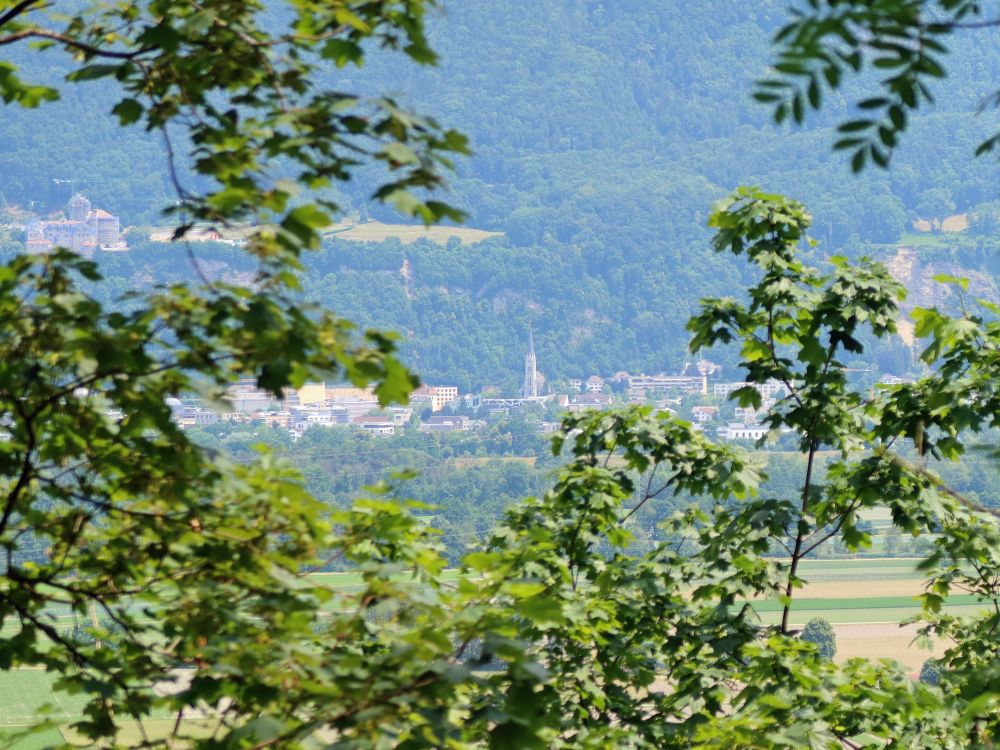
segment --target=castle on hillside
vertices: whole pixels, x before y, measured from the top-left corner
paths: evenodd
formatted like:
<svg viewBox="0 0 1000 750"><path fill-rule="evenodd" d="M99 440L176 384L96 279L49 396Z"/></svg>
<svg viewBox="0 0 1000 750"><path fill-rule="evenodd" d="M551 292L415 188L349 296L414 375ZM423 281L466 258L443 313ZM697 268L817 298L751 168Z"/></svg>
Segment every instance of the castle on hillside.
<svg viewBox="0 0 1000 750"><path fill-rule="evenodd" d="M54 247L63 247L85 255L92 255L97 248L109 249L121 246L119 217L101 209L92 208L90 201L82 195L77 194L69 201L66 212L69 219L33 222L27 226L27 248L29 252L45 252Z"/></svg>

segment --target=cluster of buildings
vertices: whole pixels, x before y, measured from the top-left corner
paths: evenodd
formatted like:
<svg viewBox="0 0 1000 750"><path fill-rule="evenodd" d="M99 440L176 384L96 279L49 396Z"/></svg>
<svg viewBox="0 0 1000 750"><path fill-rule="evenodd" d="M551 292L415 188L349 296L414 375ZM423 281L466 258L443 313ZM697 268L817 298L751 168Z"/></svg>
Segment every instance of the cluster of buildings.
<svg viewBox="0 0 1000 750"><path fill-rule="evenodd" d="M28 252L45 252L57 246L67 248L83 255L92 256L97 249L112 251L129 249L121 239L121 230L119 218L102 209L92 207L90 201L80 194L75 194L68 204L66 211L67 219L29 222L26 228L27 237L26 244Z"/></svg>
<svg viewBox="0 0 1000 750"><path fill-rule="evenodd" d="M682 373L648 375L619 372L606 381L597 376L569 382L582 393L580 399L592 398L599 399L609 389L623 394L624 400L630 403L651 404L658 410L677 414L686 397L699 398L707 403L691 406L691 415L696 429L703 430L714 427L716 436L724 440L759 440L769 433L769 428L760 422L778 401L788 395L788 387L774 379L763 384L751 384L745 381L719 382L723 367L707 360L687 364ZM727 402L732 392L752 386L760 395L760 407L733 407ZM601 404L594 403L589 408L607 408Z"/></svg>
<svg viewBox="0 0 1000 750"><path fill-rule="evenodd" d="M754 385L744 381L725 382L721 380L723 366L704 359L686 364L681 373L655 375L618 372L606 379L598 375L569 380L569 394L540 394L540 387L544 379L538 371L533 336L529 334L529 344L524 363L524 375L520 397L467 397L471 406L486 410L486 416L494 417L531 404L554 405L566 411L604 410L622 402L653 405L656 410L677 413L686 398L699 398L708 404L694 406L691 411L695 427L700 430L713 429L718 438L725 440L759 440L768 434L770 428L760 423L777 402L790 394L786 385L776 380ZM748 387L756 388L760 396L760 406L732 406L728 399L734 391ZM543 423L543 429L555 426Z"/></svg>
<svg viewBox="0 0 1000 750"><path fill-rule="evenodd" d="M547 393L542 395L542 389L546 381L544 376L537 368L537 357L534 346L533 333L529 331L528 349L524 357L524 372L520 395L508 397L504 396L476 396L470 395L463 398L463 405L493 418L505 416L528 405L553 406L569 412L608 408L612 402L612 396L606 392L604 380L595 375L587 381L587 387L581 387L582 381L570 381L572 394Z"/></svg>
<svg viewBox="0 0 1000 750"><path fill-rule="evenodd" d="M546 379L538 370L533 335L529 334L522 385L517 396L460 395L458 387L424 385L411 395L409 406L380 408L374 390L315 382L296 389L286 389L280 399L256 387L252 380L234 385L228 392L229 411L222 413L206 408L196 401L170 400L175 419L183 428L208 426L222 422L261 423L285 430L296 440L313 427L349 426L377 435L393 435L403 429L416 429L427 433L467 431L483 427L487 420L503 417L534 405L564 413L608 409L618 403L652 404L657 410L688 415L697 430L711 431L722 440L760 440L771 430L762 423L767 413L790 393L787 385L774 379L762 384L721 380L722 367L707 360L687 364L681 373L649 375L619 372L607 379L597 376L569 380L569 393L541 393ZM753 387L759 394L759 406L742 406L730 399L734 392ZM542 431L558 428L558 422L542 422ZM885 383L901 382L889 376Z"/></svg>
<svg viewBox="0 0 1000 750"><path fill-rule="evenodd" d="M447 405L458 401L458 388L451 386L422 386L411 398L409 407L380 407L373 389L321 383L307 384L297 389L285 389L280 400L268 391L259 390L251 379L231 386L227 395L229 410L224 412L206 408L197 400L170 399L168 404L172 410L175 421L183 428L204 427L222 423L261 423L287 431L295 441L309 428L339 426L352 427L378 435L392 435L405 425L410 423L415 411L429 409L432 413L439 412ZM423 420L419 426L422 431L469 430L474 424L466 417L433 415Z"/></svg>
<svg viewBox="0 0 1000 750"><path fill-rule="evenodd" d="M522 385L517 396L488 396L462 395L456 386L422 386L411 395L409 406L380 408L374 390L342 385L315 383L284 391L281 399L257 388L251 380L230 387L227 398L230 410L221 413L205 407L195 400L171 399L170 406L181 428L204 427L220 423L261 423L287 431L295 441L313 427L349 426L377 435L393 435L403 429L414 428L426 433L467 431L484 426L486 419L499 418L533 405L568 412L610 409L616 402L651 403L659 410L676 413L684 397L693 394L723 403L733 391L750 385L745 382L718 382L723 368L706 360L686 366L682 374L636 375L620 372L606 380L598 375L569 381L569 393L541 393L546 379L538 369L533 335L529 333ZM717 405L694 405L693 420L698 429L714 428L721 439L759 439L768 432L760 423L762 417L788 390L776 380L756 387L762 396L759 409L736 407L731 420L721 421L722 408ZM542 422L542 430L555 429L557 423Z"/></svg>

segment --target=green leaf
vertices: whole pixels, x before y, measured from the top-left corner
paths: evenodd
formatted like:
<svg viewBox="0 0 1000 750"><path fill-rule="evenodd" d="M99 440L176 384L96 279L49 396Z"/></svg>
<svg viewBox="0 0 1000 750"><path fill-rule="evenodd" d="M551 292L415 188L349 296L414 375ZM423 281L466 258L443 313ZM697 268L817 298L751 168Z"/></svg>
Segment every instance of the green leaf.
<svg viewBox="0 0 1000 750"><path fill-rule="evenodd" d="M546 588L544 584L536 581L506 581L503 586L503 591L516 598L522 599L535 596L543 592Z"/></svg>
<svg viewBox="0 0 1000 750"><path fill-rule="evenodd" d="M112 113L118 116L121 125L125 126L135 122L142 116L144 109L142 105L134 99L126 98L114 106Z"/></svg>
<svg viewBox="0 0 1000 750"><path fill-rule="evenodd" d="M815 76L811 78L808 88L808 95L810 106L814 109L819 109L821 105L821 93L818 80Z"/></svg>
<svg viewBox="0 0 1000 750"><path fill-rule="evenodd" d="M281 222L281 227L296 237L304 247L312 248L319 246L319 230L327 227L333 222L330 216L315 205L307 204L296 208L289 212Z"/></svg>
<svg viewBox="0 0 1000 750"><path fill-rule="evenodd" d="M996 706L1000 704L1000 693L991 691L987 691L977 696L968 703L963 713L963 718L967 721L971 721L985 716L994 711Z"/></svg>
<svg viewBox="0 0 1000 750"><path fill-rule="evenodd" d="M966 277L958 277L951 275L941 273L943 274L937 274L932 277L934 281L945 284L960 286L963 290L968 291L969 287L969 279Z"/></svg>
<svg viewBox="0 0 1000 750"><path fill-rule="evenodd" d="M854 120L838 125L838 131L844 133L854 133L870 129L876 125L875 121L871 120Z"/></svg>
<svg viewBox="0 0 1000 750"><path fill-rule="evenodd" d="M409 147L402 143L391 143L384 146L382 151L388 161L395 167L411 164L419 163L419 160L415 152Z"/></svg>
<svg viewBox="0 0 1000 750"><path fill-rule="evenodd" d="M537 596L520 600L516 606L519 613L532 621L537 625L543 627L560 625L566 621L560 602L551 596Z"/></svg>
<svg viewBox="0 0 1000 750"><path fill-rule="evenodd" d="M68 74L67 79L75 82L93 80L107 77L114 76L122 69L122 65L118 64L110 65L106 64L90 65L78 69Z"/></svg>
<svg viewBox="0 0 1000 750"><path fill-rule="evenodd" d="M344 39L335 38L327 41L324 45L321 52L321 56L326 59L333 60L338 68L344 68L348 63L353 63L360 66L363 61L363 52L361 47L355 42Z"/></svg>
<svg viewBox="0 0 1000 750"><path fill-rule="evenodd" d="M853 172L857 173L863 170L865 166L867 153L865 149L859 149L852 158L851 167Z"/></svg>
<svg viewBox="0 0 1000 750"><path fill-rule="evenodd" d="M738 402L740 406L744 408L749 407L756 409L760 408L762 402L762 398L758 389L753 385L748 385L735 390L730 394L729 398Z"/></svg>

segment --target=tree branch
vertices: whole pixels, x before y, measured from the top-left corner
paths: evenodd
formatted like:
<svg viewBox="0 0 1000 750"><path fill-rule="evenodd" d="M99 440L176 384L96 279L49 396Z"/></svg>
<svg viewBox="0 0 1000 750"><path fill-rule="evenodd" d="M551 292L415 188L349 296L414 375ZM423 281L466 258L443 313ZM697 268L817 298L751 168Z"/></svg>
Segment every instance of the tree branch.
<svg viewBox="0 0 1000 750"><path fill-rule="evenodd" d="M979 513L989 515L995 518L1000 518L1000 510L984 506L969 499L947 485L938 477L926 469L910 463L896 454L888 454L889 460L896 465L933 483L939 491L958 502L969 510Z"/></svg>
<svg viewBox="0 0 1000 750"><path fill-rule="evenodd" d="M15 410L24 421L24 427L27 434L27 442L25 446L21 469L17 481L6 498L2 516L0 516L0 536L6 531L21 494L27 486L34 469L33 456L37 443L37 438L32 419L25 413L23 405L20 399L15 398L13 402Z"/></svg>
<svg viewBox="0 0 1000 750"><path fill-rule="evenodd" d="M2 27L20 15L29 11L32 6L40 2L40 0L22 0L0 16L0 29Z"/></svg>
<svg viewBox="0 0 1000 750"><path fill-rule="evenodd" d="M790 599L794 588L794 581L799 563L803 556L802 549L805 536L802 526L802 518L808 509L810 488L817 446L814 438L810 442L805 479L803 488L801 512L798 522L798 527L785 590L785 595L789 600L783 606L781 626L781 632L784 636L788 633L791 605Z"/></svg>
<svg viewBox="0 0 1000 750"><path fill-rule="evenodd" d="M93 56L124 60L131 60L150 50L147 48L142 48L128 52L105 50L59 33L43 29L29 28L0 38L0 47L30 38L43 38L55 41L65 46L82 51Z"/></svg>

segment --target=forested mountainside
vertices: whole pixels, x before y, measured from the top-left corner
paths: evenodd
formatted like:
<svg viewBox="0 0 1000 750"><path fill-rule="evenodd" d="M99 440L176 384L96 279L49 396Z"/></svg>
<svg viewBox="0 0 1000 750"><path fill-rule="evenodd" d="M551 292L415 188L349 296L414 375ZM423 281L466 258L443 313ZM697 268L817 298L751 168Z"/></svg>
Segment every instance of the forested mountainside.
<svg viewBox="0 0 1000 750"><path fill-rule="evenodd" d="M539 368L550 382L598 373L678 371L688 359L685 324L703 294L721 294L737 289L741 281L735 267L707 253L696 267L675 254L673 262L645 270L640 261L603 274L589 267L580 252L560 243L519 246L492 239L471 246L453 242L444 247L423 240L407 246L395 239L375 245L329 240L309 258L310 270L302 285L307 298L324 300L361 326L400 331L405 359L427 383L457 385L464 393L494 386L513 394L520 386L529 326L533 328ZM105 277L97 291L110 301L117 294L154 282L165 282L183 272L194 278L182 247L144 241L131 237L132 249L129 253L100 253L96 256ZM247 258L239 249L214 242L192 245L206 274L239 283L253 277ZM874 348L854 365L877 367L881 372L906 373L911 365L910 349L898 338ZM734 352L717 349L708 356L730 366ZM942 250L941 254L955 259L955 252Z"/></svg>
<svg viewBox="0 0 1000 750"><path fill-rule="evenodd" d="M330 73L332 88L407 92L402 99L469 133L475 156L460 163L450 199L468 213L471 226L504 231L507 238L469 246L379 244L358 247L335 241L311 260L306 290L353 320L396 328L411 337L407 354L425 378L473 387L516 382L527 326L535 326L541 366L552 378L623 369L655 371L680 367L686 358L683 325L702 296L731 294L741 286L742 267L708 251L705 218L712 202L740 183L755 183L806 201L812 210L821 253L868 251L870 243L896 243L912 217L935 210L963 211L1000 194L1000 170L992 160L970 158L994 115L969 116L1000 72L1000 54L990 45L965 45L954 54L951 77L937 86L938 107L913 123L889 173L872 170L854 178L843 160L830 155L831 123L849 110L853 89L801 132L781 132L749 97L750 82L767 71L769 37L783 17L785 0L750 3L622 0L601 3L584 0L455 1L430 25L441 65L431 70L400 69L389 57L378 57L363 71L348 67ZM172 194L158 138L123 134L105 117L111 101L97 83L74 87L61 102L46 105L51 127L14 108L5 108L0 153L0 194L8 203L53 208L76 189L131 223L151 223ZM346 208L385 219L392 210L366 202L376 175L364 175L342 199ZM23 51L26 75L50 80L60 74L59 57L41 58ZM117 284L149 276L136 248ZM906 367L905 352L881 351L892 368Z"/></svg>

